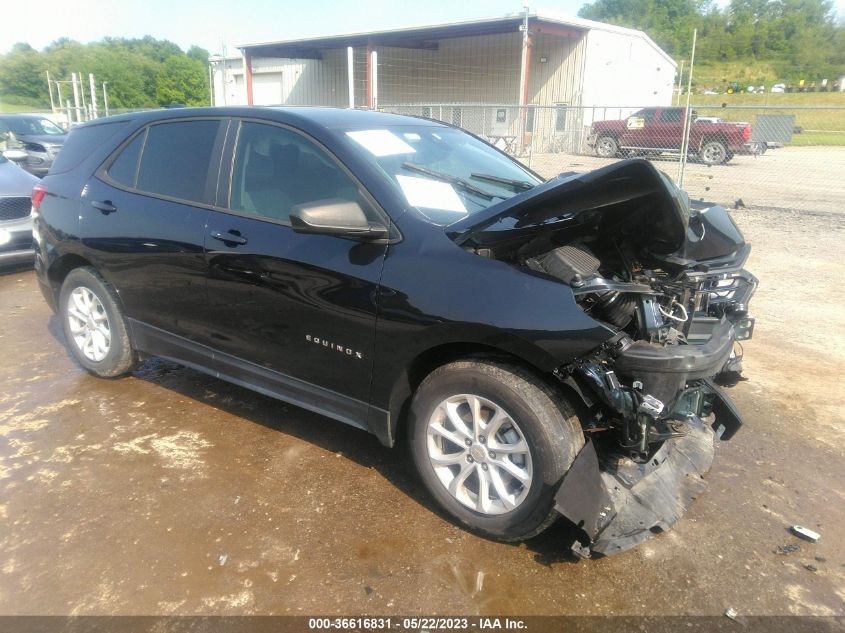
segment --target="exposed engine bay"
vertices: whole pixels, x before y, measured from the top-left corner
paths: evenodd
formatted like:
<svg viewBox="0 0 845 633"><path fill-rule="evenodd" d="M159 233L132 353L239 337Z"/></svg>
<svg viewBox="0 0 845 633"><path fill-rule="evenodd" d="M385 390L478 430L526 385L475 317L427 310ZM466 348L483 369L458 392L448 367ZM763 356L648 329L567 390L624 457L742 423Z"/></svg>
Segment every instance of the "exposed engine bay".
<svg viewBox="0 0 845 633"><path fill-rule="evenodd" d="M590 354L558 368L554 375L580 397L589 414L581 421L588 441L556 497L559 511L585 530L592 545L577 554L621 552L656 532L670 527L703 486L700 475L708 469L713 455L713 436L730 440L742 423L738 412L717 383L735 383L742 371L741 341L750 338L755 324L747 309L758 279L742 268L751 250L726 210L718 205L690 204L685 194L647 161L629 159L583 175L562 175L502 214L456 238L479 255L505 261L532 274L545 275L569 286L580 309L608 328L609 339ZM593 485L593 494L583 494Z"/></svg>

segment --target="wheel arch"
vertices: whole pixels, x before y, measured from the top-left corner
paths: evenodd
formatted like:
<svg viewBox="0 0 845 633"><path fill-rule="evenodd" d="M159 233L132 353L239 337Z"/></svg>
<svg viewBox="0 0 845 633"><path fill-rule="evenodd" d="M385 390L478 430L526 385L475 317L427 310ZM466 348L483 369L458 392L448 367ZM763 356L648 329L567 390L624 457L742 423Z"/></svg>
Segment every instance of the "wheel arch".
<svg viewBox="0 0 845 633"><path fill-rule="evenodd" d="M62 284L69 273L76 268L87 267L93 267L93 264L87 259L75 253L68 253L56 258L50 265L47 271L47 274L56 305L57 306Z"/></svg>
<svg viewBox="0 0 845 633"><path fill-rule="evenodd" d="M72 271L79 268L91 268L104 282L112 287L114 297L120 309L125 310L119 291L94 263L88 259L76 253L66 253L56 258L47 269L47 274L57 313L60 309L59 301L63 282ZM133 334L130 329L129 334L130 340L134 342Z"/></svg>
<svg viewBox="0 0 845 633"><path fill-rule="evenodd" d="M725 148L727 152L729 149L729 145L726 137L724 133L715 133L711 132L702 135L698 145L699 150L707 143L712 141L716 141L721 143Z"/></svg>
<svg viewBox="0 0 845 633"><path fill-rule="evenodd" d="M580 412L581 401L578 394L556 379L552 373L526 358L508 350L478 342L453 342L440 344L420 352L408 363L407 367L393 382L389 400L386 428L373 431L385 445L393 446L399 437L405 433L409 408L415 392L424 379L439 367L458 360L482 359L510 365L516 365L526 370L570 402Z"/></svg>

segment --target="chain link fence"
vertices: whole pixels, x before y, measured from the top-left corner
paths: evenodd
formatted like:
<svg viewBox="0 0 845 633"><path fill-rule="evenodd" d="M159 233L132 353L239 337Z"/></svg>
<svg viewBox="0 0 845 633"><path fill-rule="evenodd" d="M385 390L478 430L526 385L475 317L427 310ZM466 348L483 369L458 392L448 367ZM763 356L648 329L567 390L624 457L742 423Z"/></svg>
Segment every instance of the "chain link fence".
<svg viewBox="0 0 845 633"><path fill-rule="evenodd" d="M733 107L692 106L688 124L684 108L626 107L526 106L495 104L427 103L382 105L380 110L435 119L462 127L502 149L545 177L572 171L587 171L626 157L641 157L652 161L686 189L692 198L734 207L748 206L845 213L845 107ZM682 146L689 147L682 162Z"/></svg>

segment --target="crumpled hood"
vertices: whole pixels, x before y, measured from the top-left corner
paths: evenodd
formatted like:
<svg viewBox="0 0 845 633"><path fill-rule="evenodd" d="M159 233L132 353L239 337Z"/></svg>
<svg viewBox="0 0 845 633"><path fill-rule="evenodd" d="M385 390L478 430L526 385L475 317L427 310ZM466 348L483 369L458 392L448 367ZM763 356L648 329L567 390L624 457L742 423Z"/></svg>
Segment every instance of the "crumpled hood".
<svg viewBox="0 0 845 633"><path fill-rule="evenodd" d="M32 143L37 143L43 145L63 145L68 135L25 134L20 135L14 135L19 142Z"/></svg>
<svg viewBox="0 0 845 633"><path fill-rule="evenodd" d="M685 243L690 214L688 198L674 184L669 177L659 171L647 160L630 158L583 174L564 174L449 225L445 230L459 245L486 230L519 229L551 222L573 222L579 224L594 222L608 230L615 230L637 241L654 253L667 254L680 250Z"/></svg>

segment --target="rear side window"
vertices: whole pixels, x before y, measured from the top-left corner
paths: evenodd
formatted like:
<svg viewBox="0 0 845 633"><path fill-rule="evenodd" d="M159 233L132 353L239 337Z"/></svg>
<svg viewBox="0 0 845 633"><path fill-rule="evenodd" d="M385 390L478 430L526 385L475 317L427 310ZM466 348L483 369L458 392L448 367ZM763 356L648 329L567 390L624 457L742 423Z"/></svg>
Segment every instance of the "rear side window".
<svg viewBox="0 0 845 633"><path fill-rule="evenodd" d="M120 153L116 159L111 165L108 170L108 175L117 182L126 186L134 188L136 183L138 161L146 134L143 132L134 138Z"/></svg>
<svg viewBox="0 0 845 633"><path fill-rule="evenodd" d="M219 120L198 120L196 121L182 121L152 125L148 129L138 172L136 188L142 191L197 202L204 202L204 193L215 142L220 123Z"/></svg>
<svg viewBox="0 0 845 633"><path fill-rule="evenodd" d="M50 169L51 174L68 172L77 166L94 151L119 131L123 130L128 125L128 121L88 125L72 129L69 135L54 161Z"/></svg>
<svg viewBox="0 0 845 633"><path fill-rule="evenodd" d="M674 109L670 110L663 110L661 113L661 121L665 123L674 123L681 122L683 118L683 111L679 109Z"/></svg>

